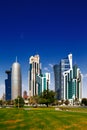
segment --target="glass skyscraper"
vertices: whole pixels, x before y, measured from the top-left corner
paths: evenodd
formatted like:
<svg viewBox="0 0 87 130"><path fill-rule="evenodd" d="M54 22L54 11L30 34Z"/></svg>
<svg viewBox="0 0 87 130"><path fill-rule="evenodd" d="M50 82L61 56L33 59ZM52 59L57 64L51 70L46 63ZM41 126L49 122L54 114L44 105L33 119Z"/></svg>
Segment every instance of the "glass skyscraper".
<svg viewBox="0 0 87 130"><path fill-rule="evenodd" d="M64 90L65 92L64 87L64 78L63 73L71 69L72 69L72 54L69 54L68 57L65 58L61 60L59 64L54 65L53 69L54 67L54 72L55 86L55 90L57 94L56 94L58 99L60 99L58 100L64 99Z"/></svg>
<svg viewBox="0 0 87 130"><path fill-rule="evenodd" d="M38 95L39 95L45 90L49 89L50 83L50 73L44 73L46 74L36 75L36 81L38 84Z"/></svg>
<svg viewBox="0 0 87 130"><path fill-rule="evenodd" d="M64 99L77 99L75 98L79 99L79 102L81 100L82 96L82 75L80 71L80 70L77 65L74 65L72 69L73 70L68 71L70 72L64 73L64 81L65 95Z"/></svg>
<svg viewBox="0 0 87 130"><path fill-rule="evenodd" d="M8 70L4 72L7 74L7 79L5 81L5 100L11 100L11 70Z"/></svg>
<svg viewBox="0 0 87 130"><path fill-rule="evenodd" d="M58 65L54 65L54 70L55 86L55 90L57 94L57 99L62 100L77 98L80 100L82 96L82 75L79 68L78 69L77 65L74 65L72 68L72 54L69 54L68 57L65 58L61 60L59 64Z"/></svg>

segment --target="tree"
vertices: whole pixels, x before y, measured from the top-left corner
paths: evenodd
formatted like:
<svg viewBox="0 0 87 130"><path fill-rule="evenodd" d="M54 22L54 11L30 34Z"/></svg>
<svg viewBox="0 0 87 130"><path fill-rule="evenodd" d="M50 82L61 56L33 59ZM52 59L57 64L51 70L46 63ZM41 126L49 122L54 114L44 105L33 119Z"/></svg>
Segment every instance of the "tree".
<svg viewBox="0 0 87 130"><path fill-rule="evenodd" d="M11 100L7 100L6 103L6 105L11 105Z"/></svg>
<svg viewBox="0 0 87 130"><path fill-rule="evenodd" d="M41 104L46 104L48 108L48 105L54 102L55 98L54 99L55 95L55 91L54 93L51 89L51 91L47 90L44 90L43 94L42 92L39 98L39 101L37 101Z"/></svg>
<svg viewBox="0 0 87 130"><path fill-rule="evenodd" d="M18 107L23 107L24 105L24 100L21 96L17 96L19 97L15 99L15 106Z"/></svg>
<svg viewBox="0 0 87 130"><path fill-rule="evenodd" d="M64 104L64 100L62 98L61 103L62 106Z"/></svg>
<svg viewBox="0 0 87 130"><path fill-rule="evenodd" d="M69 104L69 100L67 100L64 102L66 106L67 105Z"/></svg>
<svg viewBox="0 0 87 130"><path fill-rule="evenodd" d="M81 105L83 105L87 106L87 99L85 98L83 98L81 102Z"/></svg>
<svg viewBox="0 0 87 130"><path fill-rule="evenodd" d="M78 98L75 98L74 103L76 105L80 105L80 102Z"/></svg>
<svg viewBox="0 0 87 130"><path fill-rule="evenodd" d="M3 104L3 101L1 99L0 101L0 106L4 105Z"/></svg>
<svg viewBox="0 0 87 130"><path fill-rule="evenodd" d="M39 97L37 95L29 98L29 102L30 104L37 105L38 103L38 99Z"/></svg>

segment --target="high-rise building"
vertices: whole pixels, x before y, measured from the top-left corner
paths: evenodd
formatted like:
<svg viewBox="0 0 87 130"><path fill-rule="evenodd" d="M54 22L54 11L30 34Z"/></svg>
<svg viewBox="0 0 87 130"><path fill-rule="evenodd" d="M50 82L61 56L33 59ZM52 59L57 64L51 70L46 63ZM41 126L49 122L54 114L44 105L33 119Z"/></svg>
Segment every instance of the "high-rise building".
<svg viewBox="0 0 87 130"><path fill-rule="evenodd" d="M17 62L13 63L12 68L12 74L11 78L12 92L12 100L16 99L18 96L22 96L22 84L21 75L21 71L20 64L16 61Z"/></svg>
<svg viewBox="0 0 87 130"><path fill-rule="evenodd" d="M37 75L36 77L36 81L38 84L38 95L39 95L45 90L49 89L50 83L50 73L44 73L46 74Z"/></svg>
<svg viewBox="0 0 87 130"><path fill-rule="evenodd" d="M82 95L82 75L80 71L80 70L77 65L74 65L72 69L73 70L68 71L63 73L64 77L64 100L67 99L76 99L76 98L80 100L78 101L81 101Z"/></svg>
<svg viewBox="0 0 87 130"><path fill-rule="evenodd" d="M68 57L65 58L61 60L59 64L54 65L53 69L54 67L54 72L55 86L55 90L57 93L57 98L60 99L64 99L64 78L63 73L71 69L72 69L72 54L69 54Z"/></svg>
<svg viewBox="0 0 87 130"><path fill-rule="evenodd" d="M72 62L72 54L69 54L67 58L62 59L60 62L60 64L56 65L54 65L54 70L55 86L55 90L57 93L57 97L60 101L61 100L72 99L70 100L77 98L80 100L82 97L82 75L79 68L78 69L77 65L74 65L73 67Z"/></svg>
<svg viewBox="0 0 87 130"><path fill-rule="evenodd" d="M33 96L38 95L38 85L36 81L36 75L40 75L41 73L41 68L40 59L39 55L34 55L36 56L31 56L29 60L30 67L29 70L29 76L28 80L29 84L29 96Z"/></svg>
<svg viewBox="0 0 87 130"><path fill-rule="evenodd" d="M61 70L60 65L56 64L55 66L54 64L53 70L54 68L54 72L55 86L56 98L59 99L61 99Z"/></svg>
<svg viewBox="0 0 87 130"><path fill-rule="evenodd" d="M11 100L11 70L6 70L5 72L7 75L7 79L5 81L5 100Z"/></svg>

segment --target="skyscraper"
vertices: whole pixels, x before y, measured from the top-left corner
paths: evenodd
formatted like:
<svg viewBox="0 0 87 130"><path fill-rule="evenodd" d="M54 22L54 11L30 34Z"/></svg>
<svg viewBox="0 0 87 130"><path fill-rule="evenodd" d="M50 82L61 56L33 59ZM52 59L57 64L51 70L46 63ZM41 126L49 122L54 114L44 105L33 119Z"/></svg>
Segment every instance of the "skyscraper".
<svg viewBox="0 0 87 130"><path fill-rule="evenodd" d="M57 98L61 100L61 99L65 100L67 99L71 100L77 98L80 100L81 100L82 96L82 75L80 71L80 70L77 65L74 65L72 68L72 54L69 54L67 58L61 60L61 61L59 65L54 65L54 70L55 86L55 90L57 93Z"/></svg>
<svg viewBox="0 0 87 130"><path fill-rule="evenodd" d="M55 86L55 90L57 93L57 98L60 99L64 99L64 77L63 73L70 70L71 68L72 70L72 54L69 54L66 58L62 59L59 64L54 65L53 69L54 67L54 72Z"/></svg>
<svg viewBox="0 0 87 130"><path fill-rule="evenodd" d="M22 96L22 84L21 75L21 71L20 64L16 61L17 62L13 63L12 68L12 75L11 79L12 87L12 100L13 100L19 96Z"/></svg>
<svg viewBox="0 0 87 130"><path fill-rule="evenodd" d="M6 70L5 72L7 75L7 79L5 81L5 100L11 100L11 70Z"/></svg>
<svg viewBox="0 0 87 130"><path fill-rule="evenodd" d="M75 83L76 87L76 92L75 97L79 99L80 101L82 97L82 89L83 81L83 77L81 72L77 65L74 65L73 68L73 80L74 78L76 85Z"/></svg>
<svg viewBox="0 0 87 130"><path fill-rule="evenodd" d="M45 90L49 89L50 85L50 73L44 73L46 74L37 75L36 77L36 81L38 84L38 95L39 95Z"/></svg>
<svg viewBox="0 0 87 130"><path fill-rule="evenodd" d="M76 98L80 100L78 101L81 101L82 95L82 75L80 71L80 70L77 65L74 65L72 69L73 70L71 70L67 72L68 73L64 72L64 100L67 99L71 99L69 100L74 99L75 101Z"/></svg>
<svg viewBox="0 0 87 130"><path fill-rule="evenodd" d="M38 95L38 85L36 81L36 75L40 75L41 74L41 70L40 59L39 55L34 55L36 56L31 56L29 60L30 67L29 70L29 75L27 76L29 76L28 80L29 84L29 96L33 96Z"/></svg>

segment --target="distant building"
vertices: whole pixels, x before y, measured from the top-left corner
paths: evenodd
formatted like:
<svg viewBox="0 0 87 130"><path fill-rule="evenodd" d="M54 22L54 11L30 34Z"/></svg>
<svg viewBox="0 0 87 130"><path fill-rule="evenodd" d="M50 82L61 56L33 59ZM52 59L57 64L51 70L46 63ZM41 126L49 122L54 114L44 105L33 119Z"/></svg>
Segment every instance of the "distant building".
<svg viewBox="0 0 87 130"><path fill-rule="evenodd" d="M45 90L49 89L50 83L50 73L44 73L46 74L36 75L36 81L38 84L38 95L39 95Z"/></svg>
<svg viewBox="0 0 87 130"><path fill-rule="evenodd" d="M23 99L27 100L26 99L28 98L27 91L24 91L23 94Z"/></svg>
<svg viewBox="0 0 87 130"><path fill-rule="evenodd" d="M7 79L5 81L5 100L11 100L11 70L8 70L4 72L7 74Z"/></svg>
<svg viewBox="0 0 87 130"><path fill-rule="evenodd" d="M12 100L16 99L18 96L22 96L22 85L21 72L20 64L16 61L17 62L13 63L12 68L12 74L11 78L12 92Z"/></svg>
<svg viewBox="0 0 87 130"><path fill-rule="evenodd" d="M29 70L29 76L28 74L29 78L28 76L29 90L29 94L30 98L32 96L38 95L38 84L36 82L36 75L40 75L41 73L41 68L40 59L39 55L34 55L36 56L31 56L29 60L30 67Z"/></svg>
<svg viewBox="0 0 87 130"><path fill-rule="evenodd" d="M79 68L78 69L77 65L74 65L73 67L72 62L72 54L69 54L68 57L65 58L61 60L59 64L54 65L54 71L55 87L55 91L57 94L57 99L61 100L72 99L70 100L77 98L80 100L82 97L82 75Z"/></svg>

